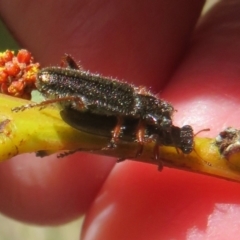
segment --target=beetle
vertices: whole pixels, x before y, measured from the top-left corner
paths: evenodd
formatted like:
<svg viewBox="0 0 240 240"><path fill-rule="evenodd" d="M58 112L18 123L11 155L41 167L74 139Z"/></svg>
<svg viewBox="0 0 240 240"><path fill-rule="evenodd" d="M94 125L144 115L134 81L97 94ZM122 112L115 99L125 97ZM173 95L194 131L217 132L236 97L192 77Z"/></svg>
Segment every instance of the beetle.
<svg viewBox="0 0 240 240"><path fill-rule="evenodd" d="M109 143L105 149L116 148L118 139L120 138L128 142L136 141L139 145L135 158L142 154L143 148L145 142L154 141L155 145L153 151L155 160L160 160L159 151L159 145L171 146L181 150L185 154L191 153L194 149L194 136L192 127L189 124L182 127L173 126L172 121L172 117L174 110L173 106L168 102L158 98L144 87L137 87L132 84L108 77L101 76L100 74L94 74L84 70L74 60L70 55L65 55L64 60L66 67L50 67L44 68L37 73L36 83L36 87L46 100L40 103L33 103L11 109L15 112L38 106L41 109L52 103L57 103L60 108L60 114L63 120L72 127L85 132L110 138ZM44 150L39 152L39 156L44 156L48 153ZM159 161L159 168L162 169L162 163ZM204 129L200 131L209 131L209 129ZM64 156L69 153L61 155ZM78 151L77 150L68 153Z"/></svg>

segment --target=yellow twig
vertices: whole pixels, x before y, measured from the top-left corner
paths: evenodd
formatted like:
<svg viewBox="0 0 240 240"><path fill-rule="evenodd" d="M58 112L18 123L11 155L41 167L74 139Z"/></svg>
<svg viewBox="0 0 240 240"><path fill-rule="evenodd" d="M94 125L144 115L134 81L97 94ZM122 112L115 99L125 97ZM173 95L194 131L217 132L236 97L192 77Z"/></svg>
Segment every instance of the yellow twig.
<svg viewBox="0 0 240 240"><path fill-rule="evenodd" d="M48 107L40 111L36 108L29 109L22 112L11 112L12 108L23 105L30 102L21 99L15 98L0 94L0 161L3 161L19 154L30 152L36 152L40 150L47 150L52 152L56 152L62 150L77 150L75 149L93 150L94 153L112 156L119 158L133 158L137 150L137 143L131 142L124 142L120 140L117 148L113 150L103 151L101 149L106 146L109 141L108 138L88 134L74 129L68 125L61 119L58 108ZM215 143L215 139L205 138L195 138L195 150L189 155L178 153L174 147L170 147L160 146L160 153L164 166L187 170L235 181L240 181L240 161L236 160L240 158L236 152L234 156L234 164L220 155L218 148ZM156 164L160 164L152 158L153 152L153 143L147 143L144 147L143 153L139 158L133 160Z"/></svg>

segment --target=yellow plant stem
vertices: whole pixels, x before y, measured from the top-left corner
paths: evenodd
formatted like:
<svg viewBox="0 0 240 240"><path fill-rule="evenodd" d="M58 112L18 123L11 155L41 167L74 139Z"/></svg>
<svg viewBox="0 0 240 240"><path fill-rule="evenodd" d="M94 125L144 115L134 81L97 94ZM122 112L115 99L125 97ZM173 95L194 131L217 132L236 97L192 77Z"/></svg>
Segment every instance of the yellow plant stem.
<svg viewBox="0 0 240 240"><path fill-rule="evenodd" d="M133 142L124 142L120 140L117 148L112 150L100 150L108 145L109 138L89 134L76 130L64 122L59 115L59 109L52 106L46 107L45 109L33 108L20 112L12 112L12 108L31 103L21 99L15 98L0 94L0 162L22 153L36 152L42 150L53 152L64 150L74 150L81 149L87 151L92 151L93 153L129 159L160 165L158 160L153 158L153 151L154 143L146 143L142 154L139 158L135 158L138 147L137 143ZM195 138L195 149L191 154L185 155L178 151L173 147L160 146L159 149L161 159L164 166L196 172L235 181L240 181L240 154L235 152L234 159L234 163L230 160L228 160L221 156L215 143L215 139L205 138Z"/></svg>

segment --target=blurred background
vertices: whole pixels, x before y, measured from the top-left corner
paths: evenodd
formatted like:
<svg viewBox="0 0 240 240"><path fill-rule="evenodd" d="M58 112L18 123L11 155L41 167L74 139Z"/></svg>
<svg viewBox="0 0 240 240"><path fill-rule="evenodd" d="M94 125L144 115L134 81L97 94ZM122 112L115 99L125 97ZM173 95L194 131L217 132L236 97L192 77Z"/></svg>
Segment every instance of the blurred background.
<svg viewBox="0 0 240 240"><path fill-rule="evenodd" d="M78 240L80 233L80 226L82 225L83 219L76 220L68 224L57 227L42 227L34 226L18 222L0 214L0 240L20 240L24 239L45 240L70 240L68 239L74 240ZM20 48L16 41L12 37L0 19L0 51L5 51L6 49L15 50L20 49ZM207 0L205 6L203 10L203 15L215 4L220 0ZM36 96L34 99L36 100Z"/></svg>

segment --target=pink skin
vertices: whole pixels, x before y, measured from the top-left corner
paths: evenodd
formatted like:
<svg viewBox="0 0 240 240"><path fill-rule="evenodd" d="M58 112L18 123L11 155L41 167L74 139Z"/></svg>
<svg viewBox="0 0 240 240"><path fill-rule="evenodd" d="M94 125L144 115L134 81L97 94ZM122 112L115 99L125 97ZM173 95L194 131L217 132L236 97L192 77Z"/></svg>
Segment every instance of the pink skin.
<svg viewBox="0 0 240 240"><path fill-rule="evenodd" d="M240 127L239 92L240 86L239 75L240 52L239 15L240 1L224 1L204 18L189 44L190 35L199 15L203 2L187 0L177 1L124 1L120 0L68 1L10 1L0 2L0 15L22 45L30 50L43 65L56 65L63 54L68 53L80 60L85 69L122 79L126 79L139 85L146 85L171 103L179 111L175 113L174 120L176 125L190 124L197 131L203 128L211 128L210 132L201 135L213 137L226 126ZM75 218L88 211L83 229L82 239L212 239L236 239L240 234L240 184L201 175L165 168L162 173L158 172L156 166L127 161L116 165L113 159L80 153L61 160L54 157L39 159L29 155L20 156L0 165L0 210L5 214L21 221L46 225L63 223Z"/></svg>

